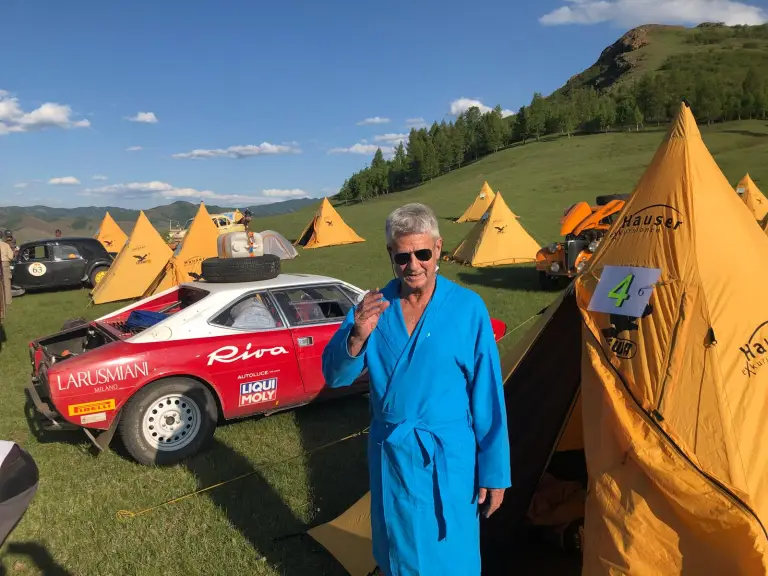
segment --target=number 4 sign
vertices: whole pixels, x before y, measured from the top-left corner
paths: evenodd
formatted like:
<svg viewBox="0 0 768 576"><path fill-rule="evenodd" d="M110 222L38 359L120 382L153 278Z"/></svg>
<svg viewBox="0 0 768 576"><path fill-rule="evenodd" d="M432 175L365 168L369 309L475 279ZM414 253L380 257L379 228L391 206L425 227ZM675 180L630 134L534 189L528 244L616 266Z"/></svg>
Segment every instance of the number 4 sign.
<svg viewBox="0 0 768 576"><path fill-rule="evenodd" d="M657 268L634 267L624 266L605 266L589 304L588 310L630 317L641 318L648 303L654 286L658 281L662 271Z"/></svg>

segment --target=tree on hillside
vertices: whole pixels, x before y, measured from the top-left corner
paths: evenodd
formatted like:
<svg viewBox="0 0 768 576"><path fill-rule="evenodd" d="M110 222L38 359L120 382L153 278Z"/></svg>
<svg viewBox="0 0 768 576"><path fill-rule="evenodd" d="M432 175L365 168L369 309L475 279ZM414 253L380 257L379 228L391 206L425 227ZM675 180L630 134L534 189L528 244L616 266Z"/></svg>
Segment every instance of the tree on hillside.
<svg viewBox="0 0 768 576"><path fill-rule="evenodd" d="M716 79L712 79L703 77L696 88L695 97L693 104L694 111L698 118L702 120L706 120L708 125L710 125L719 118L723 111L723 95L722 88Z"/></svg>
<svg viewBox="0 0 768 576"><path fill-rule="evenodd" d="M494 110L483 115L482 122L482 137L483 149L486 154L497 152L504 142L505 138L505 123L502 117L502 109L498 105Z"/></svg>
<svg viewBox="0 0 768 576"><path fill-rule="evenodd" d="M531 103L527 111L527 129L529 137L535 137L538 142L543 134L547 118L547 103L540 93L534 93Z"/></svg>
<svg viewBox="0 0 768 576"><path fill-rule="evenodd" d="M522 142L523 145L525 145L529 136L528 118L529 112L528 108L524 107L521 107L517 114L513 130L513 140Z"/></svg>

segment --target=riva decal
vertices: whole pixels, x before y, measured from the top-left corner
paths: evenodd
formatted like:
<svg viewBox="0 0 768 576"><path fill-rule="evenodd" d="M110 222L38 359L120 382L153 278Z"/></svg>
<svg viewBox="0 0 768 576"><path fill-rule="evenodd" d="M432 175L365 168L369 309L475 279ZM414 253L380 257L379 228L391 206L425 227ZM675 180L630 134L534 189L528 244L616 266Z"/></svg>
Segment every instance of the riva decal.
<svg viewBox="0 0 768 576"><path fill-rule="evenodd" d="M278 378L271 378L271 379L242 383L240 385L240 392L239 405L240 407L274 401L277 399L277 394Z"/></svg>
<svg viewBox="0 0 768 576"><path fill-rule="evenodd" d="M208 355L208 361L207 365L210 366L215 362L231 363L241 360L248 360L252 358L260 358L267 354L274 356L282 354L288 354L288 351L283 347L261 348L251 351L251 345L250 343L245 346L245 351L241 352L239 348L233 345L221 347Z"/></svg>
<svg viewBox="0 0 768 576"><path fill-rule="evenodd" d="M78 404L73 404L68 407L68 412L69 416L80 416L114 410L116 405L114 399L107 399L109 400L104 400Z"/></svg>
<svg viewBox="0 0 768 576"><path fill-rule="evenodd" d="M130 379L134 379L140 376L149 376L148 362L135 362L111 367L99 368L95 370L72 372L67 377L57 376L58 382L58 390L63 391L69 390L72 387L76 388L97 386L124 381ZM110 387L106 390L111 390L114 388Z"/></svg>

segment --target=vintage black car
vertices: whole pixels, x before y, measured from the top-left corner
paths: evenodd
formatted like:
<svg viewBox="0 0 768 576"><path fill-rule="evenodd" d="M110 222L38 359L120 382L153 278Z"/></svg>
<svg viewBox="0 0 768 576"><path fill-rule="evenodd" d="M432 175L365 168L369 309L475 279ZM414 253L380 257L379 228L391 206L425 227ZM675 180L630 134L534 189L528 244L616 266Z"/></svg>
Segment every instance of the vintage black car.
<svg viewBox="0 0 768 576"><path fill-rule="evenodd" d="M18 255L12 265L12 283L14 296L22 294L28 290L77 286L86 283L95 287L105 276L114 259L97 239L85 237L64 237L24 243L19 246Z"/></svg>

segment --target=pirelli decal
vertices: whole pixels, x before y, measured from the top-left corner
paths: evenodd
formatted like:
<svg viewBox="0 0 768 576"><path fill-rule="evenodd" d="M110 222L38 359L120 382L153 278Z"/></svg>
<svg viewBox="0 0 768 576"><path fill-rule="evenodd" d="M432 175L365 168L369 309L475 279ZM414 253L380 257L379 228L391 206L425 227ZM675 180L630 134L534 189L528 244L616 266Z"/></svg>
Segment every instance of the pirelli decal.
<svg viewBox="0 0 768 576"><path fill-rule="evenodd" d="M68 408L68 412L69 416L78 416L114 410L116 405L114 399L105 400L71 405Z"/></svg>

